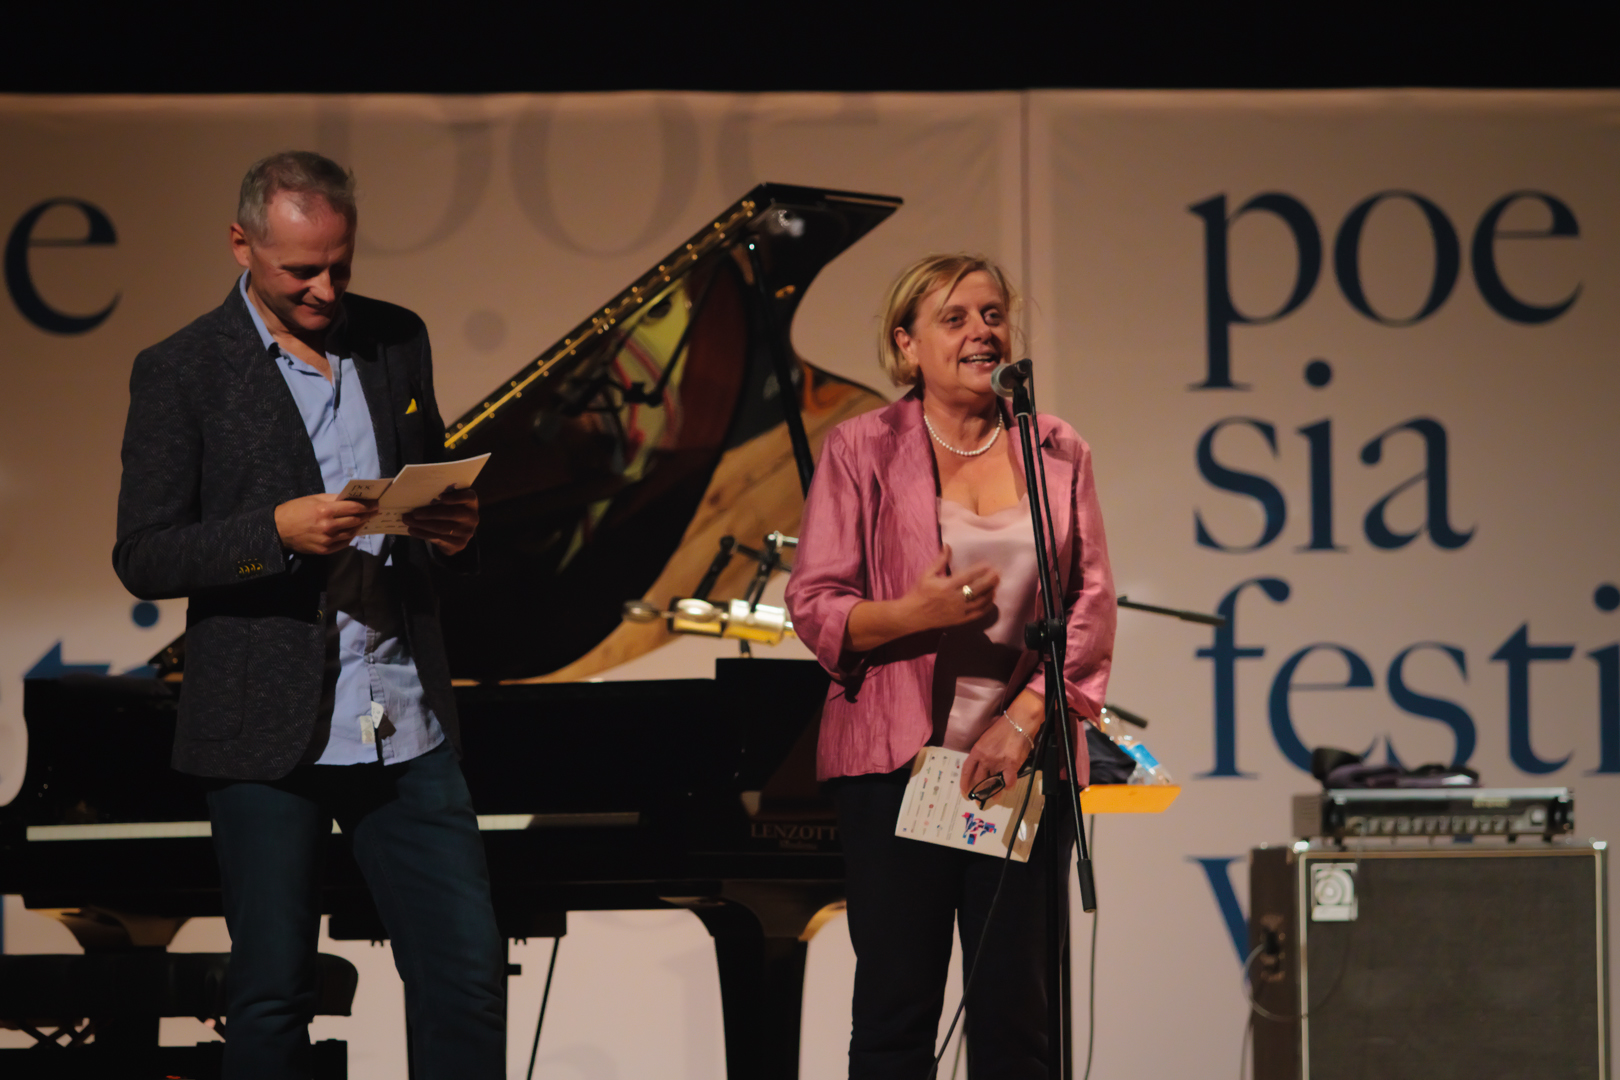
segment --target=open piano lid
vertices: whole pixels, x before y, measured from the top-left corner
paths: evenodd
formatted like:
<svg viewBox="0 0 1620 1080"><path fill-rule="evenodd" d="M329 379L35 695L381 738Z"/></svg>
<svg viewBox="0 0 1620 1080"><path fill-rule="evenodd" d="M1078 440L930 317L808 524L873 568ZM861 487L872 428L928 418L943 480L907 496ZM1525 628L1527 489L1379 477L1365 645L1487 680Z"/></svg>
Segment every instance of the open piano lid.
<svg viewBox="0 0 1620 1080"><path fill-rule="evenodd" d="M623 601L645 597L658 606L691 590L726 534L751 544L773 529L796 532L803 501L783 410L798 405L813 446L840 420L885 403L879 394L821 371L790 353L788 328L806 289L822 267L896 210L899 198L777 184L760 184L449 426L445 443L453 458L492 452L476 484L481 506L479 574L443 582L443 622L454 676L477 680L580 679L640 655L670 640L664 624L620 623ZM739 593L751 569L739 563L716 586L720 597ZM793 394L782 396L771 349L787 351Z"/></svg>

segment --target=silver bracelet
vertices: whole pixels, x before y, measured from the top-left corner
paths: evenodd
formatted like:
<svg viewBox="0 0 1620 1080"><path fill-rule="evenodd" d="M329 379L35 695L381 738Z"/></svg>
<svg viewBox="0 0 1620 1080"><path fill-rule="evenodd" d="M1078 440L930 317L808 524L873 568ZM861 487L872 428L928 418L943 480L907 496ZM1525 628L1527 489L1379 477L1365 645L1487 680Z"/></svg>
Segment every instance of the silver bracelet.
<svg viewBox="0 0 1620 1080"><path fill-rule="evenodd" d="M1034 742L1031 736L1011 718L1007 711L1004 710L1001 716L1006 719L1012 728L1027 740L1032 750L1034 747Z"/></svg>

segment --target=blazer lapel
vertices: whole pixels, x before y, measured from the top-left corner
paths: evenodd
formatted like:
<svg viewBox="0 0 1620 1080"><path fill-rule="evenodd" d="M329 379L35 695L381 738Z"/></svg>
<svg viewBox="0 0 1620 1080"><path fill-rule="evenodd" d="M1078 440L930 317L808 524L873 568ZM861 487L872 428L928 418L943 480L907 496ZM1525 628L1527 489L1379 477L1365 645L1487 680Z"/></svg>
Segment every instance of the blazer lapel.
<svg viewBox="0 0 1620 1080"><path fill-rule="evenodd" d="M402 468L396 420L408 406L395 400L390 376L381 344L351 326L348 335L349 352L353 359L371 419L383 478L393 478Z"/></svg>
<svg viewBox="0 0 1620 1080"><path fill-rule="evenodd" d="M275 448L265 455L266 463L289 462L292 475L288 478L297 495L316 493L325 490L320 467L301 414L275 359L259 337L239 290L233 286L225 304L229 317L225 348L221 350L222 357L239 373L245 388L245 399L254 404L243 422L252 422L255 413L265 427L265 439ZM244 443L250 445L257 440L244 439ZM262 468L276 465L261 463Z"/></svg>
<svg viewBox="0 0 1620 1080"><path fill-rule="evenodd" d="M888 489L884 495L884 509L889 515L895 546L891 556L883 562L892 569L891 588L900 590L893 595L903 595L941 550L937 503L937 480L932 452L923 431L920 397L915 391L891 406L889 439L884 440L887 461L868 463L880 476L887 475ZM889 531L879 530L878 536Z"/></svg>

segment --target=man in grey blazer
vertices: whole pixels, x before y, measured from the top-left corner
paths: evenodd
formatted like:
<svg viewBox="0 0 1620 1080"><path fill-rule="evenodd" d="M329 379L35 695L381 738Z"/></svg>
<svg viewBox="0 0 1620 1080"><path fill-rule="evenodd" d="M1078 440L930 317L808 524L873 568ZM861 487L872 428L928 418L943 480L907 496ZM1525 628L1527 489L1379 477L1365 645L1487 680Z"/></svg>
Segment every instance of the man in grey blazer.
<svg viewBox="0 0 1620 1080"><path fill-rule="evenodd" d="M319 914L319 861L334 818L348 838L384 922L405 987L414 1078L505 1076L504 944L495 923L481 838L456 755L458 728L432 575L464 560L479 518L475 493L453 490L408 518L410 537L359 536L375 505L336 497L348 480L393 476L403 465L443 458L443 424L435 402L427 334L421 319L403 308L346 293L357 225L352 174L318 154L291 151L256 162L244 180L230 246L244 272L221 306L137 357L131 378L114 565L127 589L145 599L188 596L186 664L173 761L176 769L205 778L232 949L226 1031L226 1077L307 1077Z"/></svg>

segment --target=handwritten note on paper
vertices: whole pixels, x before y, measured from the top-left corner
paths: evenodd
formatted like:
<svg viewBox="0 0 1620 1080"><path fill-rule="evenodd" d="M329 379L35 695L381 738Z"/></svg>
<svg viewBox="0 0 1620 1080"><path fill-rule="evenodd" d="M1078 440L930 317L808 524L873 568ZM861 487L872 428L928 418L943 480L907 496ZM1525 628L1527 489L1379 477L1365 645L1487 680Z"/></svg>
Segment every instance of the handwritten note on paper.
<svg viewBox="0 0 1620 1080"><path fill-rule="evenodd" d="M359 535L386 534L407 535L409 530L402 519L403 514L427 505L450 487L466 487L472 484L490 455L486 454L451 462L406 465L393 480L350 480L339 494L342 499L377 499L379 512L359 531Z"/></svg>
<svg viewBox="0 0 1620 1080"><path fill-rule="evenodd" d="M940 747L926 747L915 757L895 831L898 836L1002 857L1011 845L1014 861L1026 862L1033 843L1044 802L1038 775L1023 777L1015 787L1001 792L983 807L960 794L961 773L967 753ZM1033 782L1034 786L1023 821L1013 836L1014 824L1026 791Z"/></svg>

